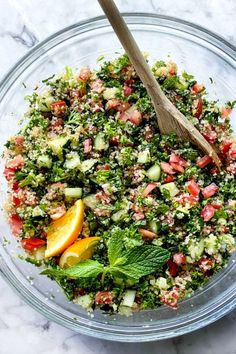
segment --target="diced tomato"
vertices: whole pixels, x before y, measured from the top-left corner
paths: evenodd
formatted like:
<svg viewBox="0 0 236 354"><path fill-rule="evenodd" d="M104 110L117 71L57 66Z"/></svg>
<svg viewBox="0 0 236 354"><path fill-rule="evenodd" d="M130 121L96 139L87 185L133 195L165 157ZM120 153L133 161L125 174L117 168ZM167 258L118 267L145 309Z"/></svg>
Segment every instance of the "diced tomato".
<svg viewBox="0 0 236 354"><path fill-rule="evenodd" d="M51 108L53 115L57 116L58 117L64 116L66 111L67 105L66 107L66 102L64 100L60 100L60 101L55 102L51 104Z"/></svg>
<svg viewBox="0 0 236 354"><path fill-rule="evenodd" d="M155 183L149 183L143 192L143 197L147 197L157 186L157 184Z"/></svg>
<svg viewBox="0 0 236 354"><path fill-rule="evenodd" d="M210 171L211 174L214 175L219 173L219 171L217 167L213 167Z"/></svg>
<svg viewBox="0 0 236 354"><path fill-rule="evenodd" d="M202 134L207 141L211 144L214 144L216 141L217 137L217 133L213 130L206 133L204 132L202 132Z"/></svg>
<svg viewBox="0 0 236 354"><path fill-rule="evenodd" d="M110 170L110 165L109 164L105 164L103 165L98 165L97 168L99 170L106 170L106 171Z"/></svg>
<svg viewBox="0 0 236 354"><path fill-rule="evenodd" d="M222 153L225 154L229 151L232 144L233 143L232 140L225 140L227 141L223 141L220 145L219 148Z"/></svg>
<svg viewBox="0 0 236 354"><path fill-rule="evenodd" d="M13 159L7 162L6 166L8 169L17 170L23 167L25 163L24 160L23 156L21 155L16 155Z"/></svg>
<svg viewBox="0 0 236 354"><path fill-rule="evenodd" d="M12 190L17 191L19 188L19 182L13 182L12 186Z"/></svg>
<svg viewBox="0 0 236 354"><path fill-rule="evenodd" d="M187 193L184 193L179 196L178 196L176 200L181 204L185 206L185 205L189 204L187 205L193 206L197 205L199 202L199 198L198 196L194 196Z"/></svg>
<svg viewBox="0 0 236 354"><path fill-rule="evenodd" d="M173 259L174 263L175 263L179 266L185 263L186 263L186 256L181 252L182 253L177 253L173 255Z"/></svg>
<svg viewBox="0 0 236 354"><path fill-rule="evenodd" d="M208 221L214 216L215 212L215 208L210 204L209 204L205 206L204 207L201 212L201 217L205 220L203 221Z"/></svg>
<svg viewBox="0 0 236 354"><path fill-rule="evenodd" d="M104 88L103 81L99 79L98 79L94 81L90 84L90 85L93 92L100 93L104 90Z"/></svg>
<svg viewBox="0 0 236 354"><path fill-rule="evenodd" d="M164 183L169 183L174 181L174 177L172 175L168 175L164 180Z"/></svg>
<svg viewBox="0 0 236 354"><path fill-rule="evenodd" d="M66 212L66 208L64 206L61 206L57 207L51 215L51 219L53 220L56 220L62 217Z"/></svg>
<svg viewBox="0 0 236 354"><path fill-rule="evenodd" d="M109 304L113 301L113 297L111 292L109 291L100 291L96 293L95 298L95 303L98 304L102 305L103 304Z"/></svg>
<svg viewBox="0 0 236 354"><path fill-rule="evenodd" d="M21 202L20 198L18 198L16 193L15 192L12 196L12 204L17 207L18 206L22 203Z"/></svg>
<svg viewBox="0 0 236 354"><path fill-rule="evenodd" d="M120 101L119 102L119 103L117 107L117 109L119 112L123 112L128 110L129 108L130 110L130 104L128 102Z"/></svg>
<svg viewBox="0 0 236 354"><path fill-rule="evenodd" d="M135 220L143 220L145 217L144 213L140 212L138 213L134 213L133 218Z"/></svg>
<svg viewBox="0 0 236 354"><path fill-rule="evenodd" d="M87 140L86 138L83 144L84 144L84 153L86 153L86 154L91 152L92 150L92 141L89 137Z"/></svg>
<svg viewBox="0 0 236 354"><path fill-rule="evenodd" d="M139 231L141 234L143 238L147 239L152 240L157 236L154 232L144 229L140 228Z"/></svg>
<svg viewBox="0 0 236 354"><path fill-rule="evenodd" d="M173 169L174 170L178 172L183 173L184 171L184 167L179 164L170 162L170 164Z"/></svg>
<svg viewBox="0 0 236 354"><path fill-rule="evenodd" d="M113 109L117 109L118 105L119 107L120 101L120 100L116 98L112 98L114 99L109 99L106 104L106 109L108 110Z"/></svg>
<svg viewBox="0 0 236 354"><path fill-rule="evenodd" d="M120 141L120 137L118 135L113 137L112 137L110 141L111 145L118 146Z"/></svg>
<svg viewBox="0 0 236 354"><path fill-rule="evenodd" d="M230 148L228 153L230 158L232 159L236 159L236 144L232 144Z"/></svg>
<svg viewBox="0 0 236 354"><path fill-rule="evenodd" d="M211 197L212 196L217 193L219 188L218 187L215 183L212 183L206 187L202 190L202 193L205 199L207 199Z"/></svg>
<svg viewBox="0 0 236 354"><path fill-rule="evenodd" d="M185 167L187 166L187 161L185 160L180 156L173 153L172 153L170 157L169 163L171 164L172 163L178 164L179 165Z"/></svg>
<svg viewBox="0 0 236 354"><path fill-rule="evenodd" d="M142 301L141 297L136 295L135 298L135 303L139 305L140 305Z"/></svg>
<svg viewBox="0 0 236 354"><path fill-rule="evenodd" d="M177 304L179 297L179 292L177 288L175 287L174 286L173 290L167 291L164 292L166 293L162 296L161 301L167 306L173 309L177 309Z"/></svg>
<svg viewBox="0 0 236 354"><path fill-rule="evenodd" d="M203 91L204 87L202 84L195 83L191 89L192 93L197 94Z"/></svg>
<svg viewBox="0 0 236 354"><path fill-rule="evenodd" d="M176 75L177 71L177 67L175 63L170 62L168 65L169 71L169 73L171 76Z"/></svg>
<svg viewBox="0 0 236 354"><path fill-rule="evenodd" d="M212 259L210 259L206 257L203 257L199 259L198 264L199 262L199 267L204 273L212 269L212 268L215 264L215 261Z"/></svg>
<svg viewBox="0 0 236 354"><path fill-rule="evenodd" d="M176 277L178 273L178 265L170 259L167 262L167 264L170 274L172 277Z"/></svg>
<svg viewBox="0 0 236 354"><path fill-rule="evenodd" d="M221 116L224 118L228 118L230 114L232 111L232 109L230 108L222 107L221 110Z"/></svg>
<svg viewBox="0 0 236 354"><path fill-rule="evenodd" d="M196 99L193 104L193 116L197 118L200 118L201 114L202 116L203 106L203 102L201 97L200 97Z"/></svg>
<svg viewBox="0 0 236 354"><path fill-rule="evenodd" d="M9 181L15 177L15 169L9 168L5 166L4 171L3 173L5 177L7 180L8 181Z"/></svg>
<svg viewBox="0 0 236 354"><path fill-rule="evenodd" d="M14 236L18 236L21 232L23 227L23 222L19 215L17 214L11 214L9 218L9 223L11 227L11 230Z"/></svg>
<svg viewBox="0 0 236 354"><path fill-rule="evenodd" d="M133 79L128 79L124 81L124 84L127 86L132 86L135 82L135 80Z"/></svg>
<svg viewBox="0 0 236 354"><path fill-rule="evenodd" d="M84 67L82 68L81 69L79 74L79 78L83 81L88 81L91 75L91 71L88 67Z"/></svg>
<svg viewBox="0 0 236 354"><path fill-rule="evenodd" d="M110 204L111 200L109 196L103 191L100 191L96 193L96 198L102 201L104 205L105 204Z"/></svg>
<svg viewBox="0 0 236 354"><path fill-rule="evenodd" d="M187 185L186 187L189 193L195 197L197 197L198 196L200 192L200 188L198 184L193 180L192 180L188 182L187 181Z"/></svg>
<svg viewBox="0 0 236 354"><path fill-rule="evenodd" d="M20 135L16 135L18 136L15 136L14 141L15 139L15 144L18 146L22 146L24 142L24 137Z"/></svg>
<svg viewBox="0 0 236 354"><path fill-rule="evenodd" d="M27 239L22 239L21 242L23 248L27 250L32 252L33 251L45 245L46 243L46 241L42 239L36 238L31 238Z"/></svg>
<svg viewBox="0 0 236 354"><path fill-rule="evenodd" d="M77 100L84 96L86 93L86 89L83 87L78 88L80 89L74 89L76 88L69 90L70 101L71 99L72 103L74 100Z"/></svg>
<svg viewBox="0 0 236 354"><path fill-rule="evenodd" d="M134 110L129 117L128 120L133 123L133 124L138 126L138 124L139 126L142 120L142 116L141 113L137 110Z"/></svg>
<svg viewBox="0 0 236 354"><path fill-rule="evenodd" d="M164 172L170 175L175 174L175 172L171 165L169 163L165 162L161 162L160 165L160 166L163 171Z"/></svg>
<svg viewBox="0 0 236 354"><path fill-rule="evenodd" d="M51 128L56 129L54 128L62 127L64 124L64 120L61 118L55 118L57 119L52 119L51 124Z"/></svg>
<svg viewBox="0 0 236 354"><path fill-rule="evenodd" d="M231 174L236 175L236 162L232 162L234 163L230 163L227 167L226 169L229 173L233 173Z"/></svg>
<svg viewBox="0 0 236 354"><path fill-rule="evenodd" d="M124 96L128 97L129 96L134 92L132 91L134 91L132 87L125 85L124 84L123 93L124 91Z"/></svg>
<svg viewBox="0 0 236 354"><path fill-rule="evenodd" d="M214 208L215 209L219 209L223 206L219 203L213 202L211 204Z"/></svg>
<svg viewBox="0 0 236 354"><path fill-rule="evenodd" d="M210 156L206 155L202 157L197 160L197 165L199 168L203 168L208 165L208 164L212 162L212 158Z"/></svg>

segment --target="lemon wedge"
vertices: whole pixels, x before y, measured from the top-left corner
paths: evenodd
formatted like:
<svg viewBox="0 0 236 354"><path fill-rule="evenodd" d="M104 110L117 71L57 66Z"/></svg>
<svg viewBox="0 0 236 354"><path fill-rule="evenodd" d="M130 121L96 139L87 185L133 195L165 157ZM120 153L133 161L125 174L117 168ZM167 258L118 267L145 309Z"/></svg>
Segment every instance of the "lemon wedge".
<svg viewBox="0 0 236 354"><path fill-rule="evenodd" d="M66 249L76 240L82 229L84 217L84 205L82 200L77 200L73 206L59 219L51 223L48 230L47 235L47 245L45 255L46 258L52 257L57 255L61 253Z"/></svg>
<svg viewBox="0 0 236 354"><path fill-rule="evenodd" d="M59 266L62 268L67 268L73 266L79 262L83 260L92 258L92 256L94 252L96 246L100 240L100 237L88 237L77 241L73 244L67 249L64 252L61 257L59 262Z"/></svg>

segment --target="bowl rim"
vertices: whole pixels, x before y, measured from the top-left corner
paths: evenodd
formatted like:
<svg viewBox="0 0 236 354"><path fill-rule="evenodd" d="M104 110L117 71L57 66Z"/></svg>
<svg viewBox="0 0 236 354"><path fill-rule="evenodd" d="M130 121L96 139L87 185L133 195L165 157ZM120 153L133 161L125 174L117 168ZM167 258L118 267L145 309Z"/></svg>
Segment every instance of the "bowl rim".
<svg viewBox="0 0 236 354"><path fill-rule="evenodd" d="M3 256L0 253L0 273L7 282L22 299L43 315L53 321L68 328L81 333L95 337L109 340L125 342L145 342L170 338L185 334L203 327L215 321L233 310L236 306L235 289L229 292L224 300L222 306L222 301L215 309L215 311L207 312L208 317L204 317L204 313L200 314L196 320L187 322L180 327L173 326L164 330L158 332L147 328L134 334L130 332L125 327L123 330L119 329L111 331L106 331L102 328L96 328L89 324L86 326L70 318L70 320L53 308L48 306L41 306L41 303L36 301L36 296L32 297L27 288L20 288L18 279L4 260ZM105 16L97 16L79 22L64 28L54 33L37 44L22 57L15 64L2 79L0 83L0 103L8 90L12 79L20 76L25 64L31 64L32 60L45 46L50 45L46 49L51 49L53 42L57 39L56 44L60 43L58 39L78 28L82 29L92 25L88 30L110 26ZM186 30L193 35L210 42L210 43L219 48L235 61L236 59L236 47L217 34L203 27L175 17L142 12L136 13L126 12L122 14L129 24L137 24L138 19L145 18L166 21L166 27L172 27L176 24L181 26L180 31Z"/></svg>

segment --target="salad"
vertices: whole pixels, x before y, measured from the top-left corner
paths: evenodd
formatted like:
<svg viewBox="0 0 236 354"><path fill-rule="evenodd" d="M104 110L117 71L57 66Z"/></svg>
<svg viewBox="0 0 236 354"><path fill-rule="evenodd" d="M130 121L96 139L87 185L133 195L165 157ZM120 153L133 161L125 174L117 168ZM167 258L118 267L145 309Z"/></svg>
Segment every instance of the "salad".
<svg viewBox="0 0 236 354"><path fill-rule="evenodd" d="M190 296L226 265L231 253L235 250L236 174L236 142L231 135L230 114L236 102L227 102L224 107L219 107L216 102L209 100L204 85L198 83L193 76L186 73L178 74L176 64L172 62L157 61L152 67L153 73L165 93L176 106L201 132L206 139L217 148L222 162L222 169L218 171L210 156L204 155L188 142L180 141L174 134L164 135L159 134L155 112L145 89L125 54L112 61L102 61L99 70L91 71L87 66L75 72L69 67L60 75L43 80L45 91L41 92L36 88L32 94L26 97L30 105L26 114L24 127L7 141L4 156L6 163L4 173L9 185L9 197L6 204L9 222L12 232L26 252L25 260L43 267L42 273L57 282L71 301L89 310L99 308L107 312L128 314L138 310L154 308L164 305L176 309L180 300Z"/></svg>

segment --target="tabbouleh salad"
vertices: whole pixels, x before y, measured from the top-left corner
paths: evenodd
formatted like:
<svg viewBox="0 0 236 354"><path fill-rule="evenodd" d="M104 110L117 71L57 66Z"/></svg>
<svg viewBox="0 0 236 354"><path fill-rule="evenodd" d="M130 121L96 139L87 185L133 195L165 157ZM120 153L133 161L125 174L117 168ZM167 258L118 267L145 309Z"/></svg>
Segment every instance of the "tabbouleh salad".
<svg viewBox="0 0 236 354"><path fill-rule="evenodd" d="M76 73L68 66L62 75L54 76L43 81L48 90L40 94L35 90L32 95L27 97L29 108L25 116L26 123L23 129L7 141L5 153L6 164L4 173L10 189L7 211L12 232L26 251L26 260L45 268L43 272L60 284L68 298L88 309L100 308L104 311L126 313L143 309L156 308L164 304L176 310L179 300L190 296L214 274L226 265L231 253L235 250L236 172L236 142L231 135L230 114L235 102L227 102L223 108L207 98L206 88L187 73L178 74L176 63L157 61L151 69L165 93L181 112L197 127L207 140L217 148L224 167L219 171L209 156L205 156L189 143L181 141L173 134L166 136L160 135L154 109L145 89L125 54L112 61L103 61L98 71L92 71L86 66Z"/></svg>

